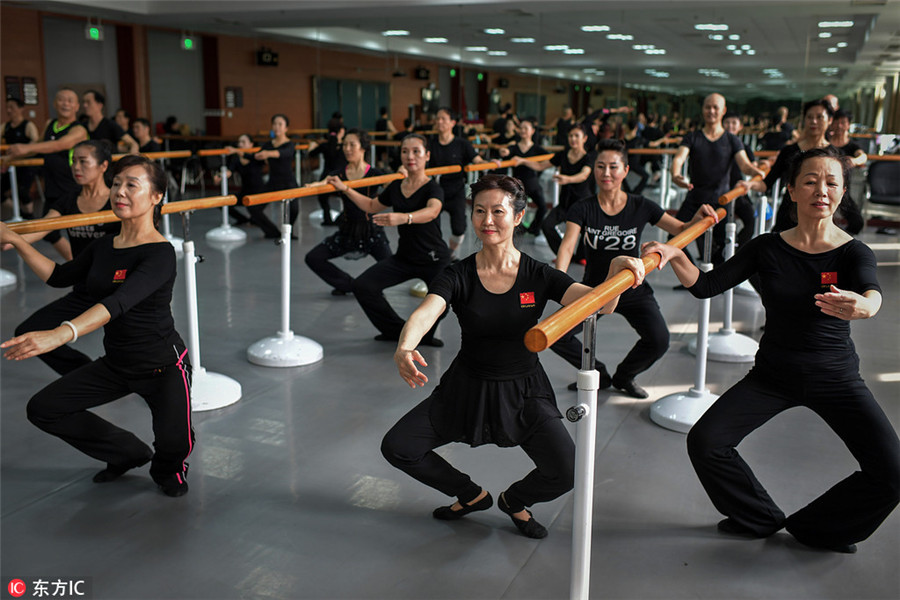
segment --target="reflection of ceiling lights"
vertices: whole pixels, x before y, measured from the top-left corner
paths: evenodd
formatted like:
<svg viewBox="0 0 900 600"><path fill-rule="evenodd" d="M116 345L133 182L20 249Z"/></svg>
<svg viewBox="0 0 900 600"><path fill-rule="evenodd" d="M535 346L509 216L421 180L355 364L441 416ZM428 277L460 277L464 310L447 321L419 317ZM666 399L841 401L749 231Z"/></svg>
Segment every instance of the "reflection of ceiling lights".
<svg viewBox="0 0 900 600"><path fill-rule="evenodd" d="M703 68L705 69L698 69L698 73L708 77L719 78L726 79L731 77L728 74L714 68L712 69Z"/></svg>
<svg viewBox="0 0 900 600"><path fill-rule="evenodd" d="M569 55L577 55L584 54L585 50L584 49L576 48L568 48L563 51L563 53Z"/></svg>
<svg viewBox="0 0 900 600"><path fill-rule="evenodd" d="M469 52L485 52L489 49L485 46L468 46L464 49Z"/></svg>
<svg viewBox="0 0 900 600"><path fill-rule="evenodd" d="M581 27L581 30L585 32L605 32L610 30L609 26L603 25L587 25Z"/></svg>
<svg viewBox="0 0 900 600"><path fill-rule="evenodd" d="M569 48L569 46L564 44L560 45L546 45L543 49L547 51L563 51Z"/></svg>
<svg viewBox="0 0 900 600"><path fill-rule="evenodd" d="M633 40L633 35L627 34L608 34L606 37L611 40L629 41Z"/></svg>
<svg viewBox="0 0 900 600"><path fill-rule="evenodd" d="M840 50L836 47L831 47L827 49L828 54L829 53L836 53Z"/></svg>
<svg viewBox="0 0 900 600"><path fill-rule="evenodd" d="M387 31L382 31L382 35L386 37L392 37L407 36L411 33L406 30L385 30Z"/></svg>
<svg viewBox="0 0 900 600"><path fill-rule="evenodd" d="M844 48L848 46L848 43L846 42L839 42L835 45L839 48Z"/></svg>
<svg viewBox="0 0 900 600"><path fill-rule="evenodd" d="M666 50L665 49L657 48L651 48L651 49L644 50L645 54L652 55L662 55L666 54Z"/></svg>
<svg viewBox="0 0 900 600"><path fill-rule="evenodd" d="M423 40L427 43L448 43L448 39L443 37L428 37Z"/></svg>
<svg viewBox="0 0 900 600"><path fill-rule="evenodd" d="M727 31L729 28L727 24L712 24L708 23L706 24L696 24L694 27L695 30L706 31Z"/></svg>
<svg viewBox="0 0 900 600"><path fill-rule="evenodd" d="M818 37L822 39L824 39L831 38L833 34L832 33L827 31L823 31L818 33Z"/></svg>
<svg viewBox="0 0 900 600"><path fill-rule="evenodd" d="M497 50L491 50L493 51L488 51L488 55L493 56L507 56L507 51Z"/></svg>
<svg viewBox="0 0 900 600"><path fill-rule="evenodd" d="M708 37L710 40L717 41L722 41L725 37L721 34L709 34Z"/></svg>
<svg viewBox="0 0 900 600"><path fill-rule="evenodd" d="M518 37L514 38L511 38L510 42L517 43L535 43L535 39L534 38L526 37Z"/></svg>
<svg viewBox="0 0 900 600"><path fill-rule="evenodd" d="M660 71L650 68L652 69L645 69L645 73L654 77L661 78L667 78L671 75L668 72Z"/></svg>
<svg viewBox="0 0 900 600"><path fill-rule="evenodd" d="M849 21L823 21L818 23L818 28L848 28L853 26L855 22L847 20Z"/></svg>
<svg viewBox="0 0 900 600"><path fill-rule="evenodd" d="M732 45L727 45L726 48L727 50L732 51L736 50L736 45L730 44Z"/></svg>
<svg viewBox="0 0 900 600"><path fill-rule="evenodd" d="M736 41L740 40L740 35L738 34L730 34L728 37L729 40Z"/></svg>
<svg viewBox="0 0 900 600"><path fill-rule="evenodd" d="M778 69L774 68L770 68L768 69L764 69L762 72L771 78L783 78L784 76L782 72Z"/></svg>
<svg viewBox="0 0 900 600"><path fill-rule="evenodd" d="M500 28L486 28L488 29L484 29L484 33L491 35L501 35L505 34L505 30Z"/></svg>

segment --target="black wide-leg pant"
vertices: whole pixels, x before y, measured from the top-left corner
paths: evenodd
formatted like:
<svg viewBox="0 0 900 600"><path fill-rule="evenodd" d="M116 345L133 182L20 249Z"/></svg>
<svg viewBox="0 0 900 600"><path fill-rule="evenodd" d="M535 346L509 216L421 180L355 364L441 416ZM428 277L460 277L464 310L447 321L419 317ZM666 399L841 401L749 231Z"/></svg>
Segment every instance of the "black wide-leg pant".
<svg viewBox="0 0 900 600"><path fill-rule="evenodd" d="M333 261L346 253L333 250L334 246L321 242L305 255L305 262L310 269L323 280L337 290L344 293L351 293L352 289L353 279L349 274L338 267ZM376 261L380 261L391 256L391 249L385 238L385 244L371 246L369 253Z"/></svg>
<svg viewBox="0 0 900 600"><path fill-rule="evenodd" d="M815 546L838 546L856 543L869 537L897 505L900 498L900 443L893 427L858 374L841 381L808 378L791 380L754 368L746 377L722 395L692 428L687 437L688 452L699 479L718 511L761 536L770 535L783 526L800 541ZM835 432L858 462L860 469L835 485L808 505L786 518L736 450L741 440L780 412L796 406L805 406L820 416Z"/></svg>
<svg viewBox="0 0 900 600"><path fill-rule="evenodd" d="M143 463L152 456L150 473L155 482L161 483L172 475L185 473L184 461L193 449L194 438L191 422L191 405L190 400L191 368L184 349L184 353L178 363L139 375L124 373L116 369L103 357L56 380L33 396L27 406L27 418L41 430L56 436L91 457L112 465L128 467ZM116 426L88 410L121 398L130 393L136 393L144 399L151 412L155 452L132 433Z"/></svg>
<svg viewBox="0 0 900 600"><path fill-rule="evenodd" d="M638 340L618 366L614 374L617 379L629 380L648 369L665 354L669 346L669 330L650 286L646 282L637 288L623 293L614 312L623 316L639 336ZM582 366L583 343L575 336L582 330L580 324L551 346L552 351L578 369ZM602 374L608 372L604 364L595 359L595 368Z"/></svg>
<svg viewBox="0 0 900 600"><path fill-rule="evenodd" d="M383 290L387 288L415 278L420 278L428 285L450 262L445 260L427 264L413 264L393 255L380 261L353 280L351 288L365 314L381 334L393 339L398 339L405 322L390 305L384 295ZM424 339L433 336L437 323L431 329Z"/></svg>
<svg viewBox="0 0 900 600"><path fill-rule="evenodd" d="M384 437L381 448L382 453L389 463L424 484L450 496L456 496L461 504L469 503L480 494L482 487L471 480L470 476L456 469L433 450L454 441L443 437L434 429L429 415L431 401L430 397L419 404L397 422ZM535 463L535 468L522 479L510 485L503 495L508 505L515 513L538 502L548 502L568 492L574 484L575 444L559 418L551 418L541 423L537 428L520 446Z"/></svg>

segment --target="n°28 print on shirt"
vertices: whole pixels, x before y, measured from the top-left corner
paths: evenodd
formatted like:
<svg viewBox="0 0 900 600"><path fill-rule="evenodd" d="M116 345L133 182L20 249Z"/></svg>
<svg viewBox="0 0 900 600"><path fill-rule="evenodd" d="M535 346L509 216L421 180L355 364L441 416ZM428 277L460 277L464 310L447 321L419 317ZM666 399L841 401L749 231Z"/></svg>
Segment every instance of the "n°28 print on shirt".
<svg viewBox="0 0 900 600"><path fill-rule="evenodd" d="M588 226L584 227L583 236L583 242L586 246L595 250L612 251L627 251L634 250L638 243L638 227L634 227L626 229L622 229L617 225L607 225L600 229Z"/></svg>

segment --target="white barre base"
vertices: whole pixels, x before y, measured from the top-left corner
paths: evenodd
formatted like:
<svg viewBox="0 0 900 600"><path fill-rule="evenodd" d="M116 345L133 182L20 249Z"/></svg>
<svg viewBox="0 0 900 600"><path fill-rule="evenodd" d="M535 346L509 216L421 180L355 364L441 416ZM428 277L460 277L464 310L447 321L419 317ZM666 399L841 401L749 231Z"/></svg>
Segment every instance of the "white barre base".
<svg viewBox="0 0 900 600"><path fill-rule="evenodd" d="M288 331L286 335L280 332L275 336L265 338L253 344L248 348L247 355L248 361L261 366L276 367L291 367L312 364L323 359L323 349L321 345L310 339L300 336L295 336L292 331Z"/></svg>
<svg viewBox="0 0 900 600"><path fill-rule="evenodd" d="M192 400L192 412L198 412L219 409L238 402L242 395L242 388L240 383L224 375L207 371L202 367L193 371L192 378L191 394Z"/></svg>
<svg viewBox="0 0 900 600"><path fill-rule="evenodd" d="M4 269L0 269L0 287L3 287L15 285L17 282L17 276L13 273L9 271Z"/></svg>
<svg viewBox="0 0 900 600"><path fill-rule="evenodd" d="M708 335L708 342L707 359L718 362L735 363L745 363L754 362L759 347L757 342L748 336L737 333L733 330L724 330ZM696 336L689 342L688 349L692 355L697 355L697 338Z"/></svg>
<svg viewBox="0 0 900 600"><path fill-rule="evenodd" d="M716 400L718 396L711 393L707 390L697 390L692 387L689 391L665 396L652 404L650 410L650 420L664 428L686 434L690 429Z"/></svg>
<svg viewBox="0 0 900 600"><path fill-rule="evenodd" d="M246 232L230 225L226 226L223 225L215 228L209 231L205 234L207 241L214 242L244 242L247 240L247 236Z"/></svg>
<svg viewBox="0 0 900 600"><path fill-rule="evenodd" d="M318 209L311 212L309 216L310 222L317 222L321 223L323 220L324 212L322 209ZM341 213L333 209L330 210L332 221L335 221L339 217Z"/></svg>

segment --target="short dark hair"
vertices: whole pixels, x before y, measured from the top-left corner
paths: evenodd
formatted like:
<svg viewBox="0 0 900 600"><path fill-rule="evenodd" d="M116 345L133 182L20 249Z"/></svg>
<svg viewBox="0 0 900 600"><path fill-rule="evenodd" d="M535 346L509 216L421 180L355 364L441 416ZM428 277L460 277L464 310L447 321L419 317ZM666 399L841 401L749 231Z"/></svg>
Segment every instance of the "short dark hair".
<svg viewBox="0 0 900 600"><path fill-rule="evenodd" d="M520 119L520 124L527 122L531 124L534 129L537 130L538 126L536 117L530 116L528 116Z"/></svg>
<svg viewBox="0 0 900 600"><path fill-rule="evenodd" d="M130 120L131 119L131 115L128 110L125 109L120 107L116 112L115 114L117 114L120 112L124 113L124 116Z"/></svg>
<svg viewBox="0 0 900 600"><path fill-rule="evenodd" d="M484 191L495 190L501 190L509 196L510 203L514 214L518 214L524 211L527 205L528 197L520 180L506 175L490 174L484 176L471 186L471 194L470 196L473 202L477 195Z"/></svg>
<svg viewBox="0 0 900 600"><path fill-rule="evenodd" d="M8 102L12 102L17 105L18 108L22 108L24 105L22 101L19 98L12 96L8 97L7 97L6 101Z"/></svg>
<svg viewBox="0 0 900 600"><path fill-rule="evenodd" d="M276 118L281 117L285 122L286 126L289 126L290 124L289 118L284 114L280 113L277 113L272 116L270 123L273 123Z"/></svg>
<svg viewBox="0 0 900 600"><path fill-rule="evenodd" d="M823 148L814 148L806 151L802 151L796 155L790 164L788 180L792 186L796 185L796 180L799 176L803 163L807 160L815 158L828 158L836 160L841 164L842 168L843 183L845 190L849 184L850 175L852 166L849 160L838 150L832 146L828 146Z"/></svg>
<svg viewBox="0 0 900 600"><path fill-rule="evenodd" d="M834 113L833 120L836 120L840 118L845 118L852 123L853 119L853 115L851 111L843 109L839 109Z"/></svg>
<svg viewBox="0 0 900 600"><path fill-rule="evenodd" d="M445 112L448 116L450 120L455 121L459 121L458 115L451 108L447 107L440 107L435 113Z"/></svg>
<svg viewBox="0 0 900 600"><path fill-rule="evenodd" d="M151 192L166 195L168 180L165 172L158 163L142 155L126 155L116 162L113 177L114 177L126 169L135 166L139 166L143 168L148 177L151 187ZM157 228L161 217L161 211L163 203L162 201L155 206L153 214L153 223Z"/></svg>
<svg viewBox="0 0 900 600"><path fill-rule="evenodd" d="M91 148L91 153L99 165L100 165L104 162L110 163L112 159L112 145L106 140L84 140L74 146L73 151L83 147Z"/></svg>
<svg viewBox="0 0 900 600"><path fill-rule="evenodd" d="M384 106L380 108L380 114L383 115L388 113L388 111L387 107L384 107Z"/></svg>
<svg viewBox="0 0 900 600"><path fill-rule="evenodd" d="M357 136L358 139L363 152L367 152L371 146L371 140L369 136L366 131L358 128L351 128L345 132L344 138L346 141L346 136L351 134Z"/></svg>
<svg viewBox="0 0 900 600"><path fill-rule="evenodd" d="M618 139L608 138L609 139L600 140L597 144L596 150L598 160L601 152L610 151L618 153L622 157L623 164L628 165L628 157L627 148L624 142Z"/></svg>
<svg viewBox="0 0 900 600"><path fill-rule="evenodd" d="M741 114L733 111L727 111L723 117L723 121L726 119L732 118L736 119L741 120Z"/></svg>
<svg viewBox="0 0 900 600"><path fill-rule="evenodd" d="M89 93L94 95L94 99L97 103L105 105L105 96L100 92L93 89L89 89L84 92L83 96Z"/></svg>
<svg viewBox="0 0 900 600"><path fill-rule="evenodd" d="M833 119L835 115L835 111L831 105L827 100L822 99L812 100L805 103L802 108L802 114L804 118L808 111L812 108L818 106L824 108L830 119Z"/></svg>
<svg viewBox="0 0 900 600"><path fill-rule="evenodd" d="M149 128L151 127L151 123L148 119L142 118L139 117L132 120L132 126L137 125L135 124L140 124L144 125Z"/></svg>
<svg viewBox="0 0 900 600"><path fill-rule="evenodd" d="M401 142L401 145L405 143L409 140L419 140L427 152L429 148L427 139L422 135L418 133L410 133L405 136Z"/></svg>

